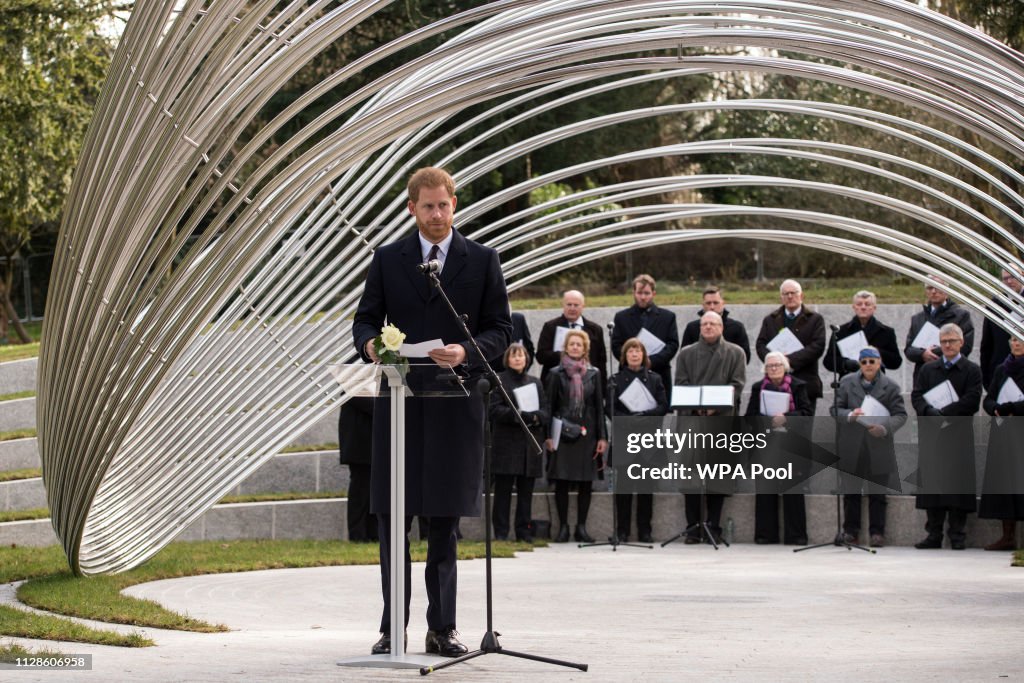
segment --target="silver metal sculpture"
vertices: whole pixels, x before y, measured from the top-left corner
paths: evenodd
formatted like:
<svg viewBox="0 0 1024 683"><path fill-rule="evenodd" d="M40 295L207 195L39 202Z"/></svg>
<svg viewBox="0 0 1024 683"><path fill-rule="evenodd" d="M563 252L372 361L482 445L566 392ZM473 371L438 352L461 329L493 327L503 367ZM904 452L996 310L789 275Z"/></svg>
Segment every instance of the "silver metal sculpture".
<svg viewBox="0 0 1024 683"><path fill-rule="evenodd" d="M84 574L123 571L149 558L294 437L346 400L327 366L352 360L349 322L373 247L395 239L410 226L393 188L418 164L447 164L462 186L539 146L631 118L686 111L741 108L830 118L884 132L961 169L973 184L892 155L811 141L768 139L690 143L673 149L637 150L537 178L464 207L463 221L541 185L591 167L665 154L781 154L835 164L899 182L950 208L956 219L882 195L790 178L722 177L657 178L582 192L481 229L477 237L503 251L543 234L551 243L506 263L510 289L605 254L682 240L743 237L803 244L878 263L920 280L942 274L954 295L980 312L994 294L1023 314L1022 301L978 263L1020 269L1022 198L1011 184L1024 182L1015 164L928 126L883 113L819 102L744 100L678 104L668 109L609 113L516 143L470 166L459 160L477 144L545 110L644 80L729 71L787 74L836 83L892 98L971 131L1012 160L1024 158L1024 59L984 34L904 0L700 1L508 0L486 4L410 33L341 67L258 131L250 124L273 95L324 49L388 2L140 0L118 48L73 183L54 267L40 362L39 438L52 521L74 570ZM706 188L730 184L774 183L812 192L840 193L931 226L979 257L967 260L925 239L911 239L879 224L779 207L659 206L619 213L599 211L604 204L668 190ZM456 37L361 88L316 116L278 147L270 140L335 86L410 45L455 30ZM632 230L677 219L747 212L786 221L787 230ZM567 95L500 123L504 112L564 88ZM436 151L472 125L487 131L444 157ZM457 127L450 118L483 103L490 108ZM955 197L963 191L990 208L988 216ZM713 53L721 45L751 48L737 57ZM779 48L845 66L779 56ZM1024 334L1020 319L1002 315L998 324ZM821 235L814 226L844 231L850 238ZM710 53L686 57L683 48L713 49ZM675 57L649 57L658 50L679 51Z"/></svg>

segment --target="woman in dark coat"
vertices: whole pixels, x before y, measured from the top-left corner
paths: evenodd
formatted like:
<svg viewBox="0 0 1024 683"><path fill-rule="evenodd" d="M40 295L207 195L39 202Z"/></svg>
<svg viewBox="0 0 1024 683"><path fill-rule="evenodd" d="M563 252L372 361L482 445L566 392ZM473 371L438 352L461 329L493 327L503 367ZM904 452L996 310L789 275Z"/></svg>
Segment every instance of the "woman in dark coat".
<svg viewBox="0 0 1024 683"><path fill-rule="evenodd" d="M378 538L378 524L375 515L370 513L370 480L372 444L373 412L374 399L370 397L352 397L342 405L339 417L339 450L340 464L349 466L350 478L346 513L349 540L359 542L376 542Z"/></svg>
<svg viewBox="0 0 1024 683"><path fill-rule="evenodd" d="M492 425L492 457L491 470L494 487L492 518L494 535L497 540L506 540L509 534L509 518L513 485L517 493L515 524L515 537L519 541L533 542L533 535L530 524L532 516L532 501L535 479L543 473L543 455L536 451L533 443L526 437L516 416L516 409L510 408L498 392L492 393L489 413ZM504 371L498 376L539 444L544 440L550 417L549 403L539 379L526 374L528 354L524 344L512 343L503 356ZM520 397L532 390L536 393L538 406L536 410L522 411Z"/></svg>
<svg viewBox="0 0 1024 683"><path fill-rule="evenodd" d="M1014 385L1018 392L1024 393L1024 341L1010 337L1010 355L996 368L983 405L986 412L994 417L991 424L983 488L978 514L979 518L998 519L1002 521L1002 537L985 546L985 550L1012 550L1016 548L1015 534L1017 521L1024 520L1024 494L1019 493L1024 477L1024 459L1019 451L1024 440L1024 400L1006 400L998 402L1005 385L1008 394L1012 394Z"/></svg>
<svg viewBox="0 0 1024 683"><path fill-rule="evenodd" d="M571 330L566 334L560 364L549 374L547 385L552 417L561 419L564 424L556 451L552 438L547 440L548 450L554 450L549 461L548 478L555 483L556 506L560 520L560 529L554 542L565 542L569 541L568 504L570 485L576 483L578 492L577 509L577 523L573 537L580 542L594 542L585 527L590 502L592 485L602 467L602 457L607 448L602 386L598 370L589 364L590 339L587 334L578 330ZM576 426L582 427L580 435L572 441L565 434Z"/></svg>
<svg viewBox="0 0 1024 683"><path fill-rule="evenodd" d="M802 451L801 444L807 441L795 438L791 430L805 431L809 434L810 420L795 420L791 418L810 418L813 414L813 408L809 397L807 383L791 375L787 357L779 352L769 352L764 359L764 378L752 384L746 417L761 416L765 427L773 430L773 437L768 443L777 447L772 449L777 452L781 450L791 452L795 449ZM779 543L778 512L778 496L774 493L758 493L755 497L755 542L761 544ZM786 544L807 545L806 511L803 494L783 494L783 539ZM762 392L778 392L788 395L788 410L765 413L761 398Z"/></svg>
<svg viewBox="0 0 1024 683"><path fill-rule="evenodd" d="M668 413L668 401L662 377L650 370L650 362L646 349L641 341L634 337L625 341L621 350L620 361L620 370L609 381L610 387L614 387L614 405L609 400L609 415L614 416L662 416ZM653 494L649 493L643 494L637 493L637 528L639 540L644 543L653 542L652 532ZM616 534L620 543L628 541L631 524L631 512L633 493L615 493L616 517ZM635 382L639 382L650 395L656 405L651 409L636 411L630 410L621 400L622 394Z"/></svg>

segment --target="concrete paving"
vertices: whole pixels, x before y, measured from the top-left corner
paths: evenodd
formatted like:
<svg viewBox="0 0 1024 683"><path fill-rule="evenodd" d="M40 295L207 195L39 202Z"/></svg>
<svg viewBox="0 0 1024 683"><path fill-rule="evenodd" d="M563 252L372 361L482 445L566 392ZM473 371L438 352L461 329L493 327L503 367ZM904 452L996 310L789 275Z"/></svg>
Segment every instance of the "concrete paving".
<svg viewBox="0 0 1024 683"><path fill-rule="evenodd" d="M832 547L795 554L783 546L736 545L723 550L678 544L652 549L578 548L572 544L545 548L494 562L494 622L504 648L587 663L588 672L491 654L431 675L433 679L459 681L505 681L527 676L532 681L958 680L1020 679L1024 673L1024 654L1019 645L1024 597L1024 570L1009 567L1010 553L884 548L875 555ZM142 629L157 641L157 647L133 650L63 643L54 645L63 653L93 653L92 672L4 672L6 681L409 681L421 678L416 671L337 668L336 660L369 651L381 612L377 566L281 570L167 580L133 587L128 593L233 629L224 634L195 634ZM459 628L467 645L477 644L486 626L483 561L460 562ZM421 563L415 566L409 652L421 651L425 629ZM39 648L40 641L18 641Z"/></svg>

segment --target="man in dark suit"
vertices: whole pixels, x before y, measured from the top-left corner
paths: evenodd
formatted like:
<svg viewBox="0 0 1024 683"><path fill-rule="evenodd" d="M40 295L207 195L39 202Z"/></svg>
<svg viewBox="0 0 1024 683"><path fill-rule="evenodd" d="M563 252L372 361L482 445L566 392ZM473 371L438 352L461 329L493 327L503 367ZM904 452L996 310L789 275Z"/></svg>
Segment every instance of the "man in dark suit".
<svg viewBox="0 0 1024 683"><path fill-rule="evenodd" d="M498 358L508 345L511 333L508 298L497 252L466 239L451 227L457 200L452 178L440 168L426 168L416 171L409 181L407 208L419 230L405 239L377 248L370 266L364 290L353 324L353 339L364 360L378 362L372 343L386 321L398 327L410 344L441 338L443 346L429 351L429 358L443 368L451 367L471 375L466 385L474 388L473 374L478 372L482 364L440 295L416 266L435 259L441 263L440 281L458 313L468 316L467 327L487 360ZM479 516L482 485L484 410L480 396L473 395L463 398L410 397L405 404L406 420L405 621L408 625L412 575L407 542L413 514L429 518L425 577L428 602L426 652L455 657L467 651L456 636L456 530L459 516ZM375 406L371 506L379 521L381 572L384 603L380 640L372 647L373 655L391 652L389 591L390 500L390 402L380 398Z"/></svg>
<svg viewBox="0 0 1024 683"><path fill-rule="evenodd" d="M860 370L859 360L845 357L840 353L836 353L836 346L838 341L863 332L866 339L863 349L870 346L878 350L880 355L882 370L894 370L901 366L902 358L894 329L881 323L875 316L876 306L876 296L871 292L864 289L854 294L852 307L855 316L831 335L828 348L823 360L824 367L830 371L837 371L840 377ZM858 357L861 349L856 349ZM838 357L838 368L836 361Z"/></svg>
<svg viewBox="0 0 1024 683"><path fill-rule="evenodd" d="M671 361L679 349L678 332L675 313L656 306L654 299L656 291L655 281L650 275L642 274L633 279L634 305L615 313L611 341L612 358L620 359L623 344L630 338L638 337L644 329L665 345L655 353L645 345L650 363L650 370L656 373L662 378L664 387L671 387Z"/></svg>
<svg viewBox="0 0 1024 683"><path fill-rule="evenodd" d="M955 323L947 323L939 329L941 355L938 359L924 364L917 374L911 400L919 419L919 482L924 493L916 495L916 508L927 510L926 538L914 545L919 549L942 548L943 526L948 516L947 536L953 550L963 550L966 546L965 529L967 514L976 510L974 442L973 424L970 418L979 410L982 394L982 374L979 366L966 359L962 353L964 334ZM937 404L926 396L929 391L949 381L957 399L945 405Z"/></svg>
<svg viewBox="0 0 1024 683"><path fill-rule="evenodd" d="M792 375L806 382L812 409L816 406L816 401L824 395L819 374L818 360L823 354L826 346L825 323L821 315L806 308L803 304L803 294L801 285L793 280L785 280L780 287L780 295L782 306L765 317L756 341L756 352L762 362L770 350L769 345L784 329L788 329L804 347L786 354L790 364Z"/></svg>
<svg viewBox="0 0 1024 683"><path fill-rule="evenodd" d="M729 317L729 313L720 288L716 286L708 286L702 294L702 308L698 313L698 318L687 323L682 336L681 347L686 347L701 340L701 318L705 312L712 311L718 314L723 320L724 330L723 336L725 340L738 346L743 350L748 364L751 356L750 344L747 332L742 323Z"/></svg>
<svg viewBox="0 0 1024 683"><path fill-rule="evenodd" d="M959 354L967 358L972 350L975 331L968 311L949 299L947 293L940 287L941 283L937 281L926 284L925 289L927 301L922 311L913 316L906 340L904 354L908 360L914 363L914 380L924 364L938 360L943 356L938 344L926 348L912 345L920 332L928 322L938 328L950 323L956 324L962 330L963 344Z"/></svg>
<svg viewBox="0 0 1024 683"><path fill-rule="evenodd" d="M996 369L1005 359L1008 354L1010 336L1008 332L990 319L986 317L983 324L982 337L980 348L980 364L983 374L984 386L989 387ZM1001 273L1001 280L1009 288L1020 295L1024 289L1024 274L1015 274L1003 269ZM992 297L993 305L991 310L996 311L998 315L1005 316L1011 309L1006 302L1011 299L1009 294L1003 294Z"/></svg>
<svg viewBox="0 0 1024 683"><path fill-rule="evenodd" d="M593 321L585 320L582 314L585 307L585 299L583 294L576 290L569 290L563 294L563 314L544 323L537 344L536 358L542 365L541 382L546 384L548 373L561 362L561 348L555 348L556 339L564 338L564 332L560 336L557 328L570 329L582 329L588 336L591 342L589 358L590 364L600 372L602 388L607 385L607 353L601 326Z"/></svg>

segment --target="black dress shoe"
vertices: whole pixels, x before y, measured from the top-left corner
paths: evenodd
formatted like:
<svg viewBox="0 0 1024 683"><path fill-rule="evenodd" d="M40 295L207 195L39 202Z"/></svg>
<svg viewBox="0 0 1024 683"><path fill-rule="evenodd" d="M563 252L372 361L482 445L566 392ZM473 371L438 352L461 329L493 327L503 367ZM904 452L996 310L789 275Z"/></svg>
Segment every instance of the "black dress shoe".
<svg viewBox="0 0 1024 683"><path fill-rule="evenodd" d="M700 536L685 535L684 544L700 544L701 540Z"/></svg>
<svg viewBox="0 0 1024 683"><path fill-rule="evenodd" d="M555 543L565 543L569 541L570 535L569 528L567 524L561 524L558 534L554 540Z"/></svg>
<svg viewBox="0 0 1024 683"><path fill-rule="evenodd" d="M654 543L653 539L652 534L648 532L649 533L642 533L638 535L639 542L644 543Z"/></svg>
<svg viewBox="0 0 1024 683"><path fill-rule="evenodd" d="M938 549L942 547L942 541L941 537L936 538L930 536L915 544L914 548L921 549Z"/></svg>
<svg viewBox="0 0 1024 683"><path fill-rule="evenodd" d="M523 542L533 544L534 542L534 537L530 534L517 534L516 539L517 542Z"/></svg>
<svg viewBox="0 0 1024 683"><path fill-rule="evenodd" d="M584 524L578 524L575 529L574 537L575 541L585 543L594 543L594 538L589 535Z"/></svg>
<svg viewBox="0 0 1024 683"><path fill-rule="evenodd" d="M965 550L966 546L965 541L961 540L957 540L955 541L951 541L951 549L956 550Z"/></svg>
<svg viewBox="0 0 1024 683"><path fill-rule="evenodd" d="M382 633L380 639L371 647L371 654L374 655L391 654L391 644L390 633ZM406 651L408 640L407 633L406 631L404 647Z"/></svg>
<svg viewBox="0 0 1024 683"><path fill-rule="evenodd" d="M762 537L755 537L755 544L763 545L766 544L778 544L778 538L774 539Z"/></svg>
<svg viewBox="0 0 1024 683"><path fill-rule="evenodd" d="M469 649L461 643L456 637L457 633L454 628L450 628L437 631L428 630L426 637L426 652L429 654L438 654L445 657L457 657L467 653Z"/></svg>

